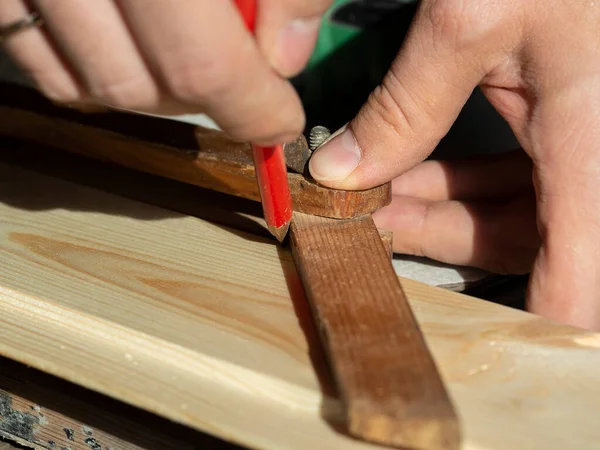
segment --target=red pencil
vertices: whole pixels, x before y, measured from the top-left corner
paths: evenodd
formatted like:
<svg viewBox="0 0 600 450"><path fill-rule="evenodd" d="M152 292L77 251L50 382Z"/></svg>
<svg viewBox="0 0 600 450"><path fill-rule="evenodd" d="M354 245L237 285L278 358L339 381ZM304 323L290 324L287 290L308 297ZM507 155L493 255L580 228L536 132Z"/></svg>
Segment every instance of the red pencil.
<svg viewBox="0 0 600 450"><path fill-rule="evenodd" d="M265 218L269 230L281 243L287 234L292 216L292 202L287 175L287 169L282 145L268 146L268 147L253 145L253 151L256 174ZM255 28L257 5L257 0L234 0L248 29L253 33Z"/></svg>

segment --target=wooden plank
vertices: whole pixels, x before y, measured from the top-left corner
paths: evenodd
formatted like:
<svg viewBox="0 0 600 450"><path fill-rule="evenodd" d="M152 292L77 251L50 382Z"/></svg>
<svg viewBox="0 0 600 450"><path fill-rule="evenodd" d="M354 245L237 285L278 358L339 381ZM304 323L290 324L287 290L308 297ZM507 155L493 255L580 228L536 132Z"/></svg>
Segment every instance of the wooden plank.
<svg viewBox="0 0 600 450"><path fill-rule="evenodd" d="M0 354L177 422L253 448L268 449L381 449L345 435L339 400L329 380L326 361L317 340L291 255L271 241L194 218L8 166L0 166ZM400 281L462 420L465 450L564 449L596 449L600 434L595 413L600 406L600 335L556 324L522 312L405 280Z"/></svg>
<svg viewBox="0 0 600 450"><path fill-rule="evenodd" d="M0 450L15 450L18 448L7 442L0 442Z"/></svg>
<svg viewBox="0 0 600 450"><path fill-rule="evenodd" d="M24 446L20 445L15 441L8 438L3 438L0 432L0 450L16 450L31 449L38 450L33 446L27 445L29 446Z"/></svg>
<svg viewBox="0 0 600 450"><path fill-rule="evenodd" d="M239 447L182 426L90 391L10 360L0 358L0 435L31 448L54 450L107 450L141 450L162 449L195 450L199 448L209 448L213 450L235 450Z"/></svg>
<svg viewBox="0 0 600 450"><path fill-rule="evenodd" d="M350 432L355 436L384 444L417 449L454 449L460 446L460 430L456 414L412 312L398 281L379 233L370 215L350 220L335 220L295 213L290 230L290 239L293 255L316 320L326 346L329 359L345 408L346 419Z"/></svg>
<svg viewBox="0 0 600 450"><path fill-rule="evenodd" d="M91 115L53 105L38 94L23 88L5 86L0 83L0 135L7 136L76 153L88 157L117 164L194 185L260 202L250 145L232 140L219 131L152 117L115 112L98 115ZM336 218L351 218L375 211L391 201L391 183L363 191L344 191L323 187L310 178L300 174L290 172L288 176L294 211Z"/></svg>
<svg viewBox="0 0 600 450"><path fill-rule="evenodd" d="M261 204L242 198L228 195L184 183L83 157L75 154L25 143L20 141L0 139L0 145L3 149L0 153L0 163L20 166L41 173L114 194L199 218L264 237L272 238L262 217L263 213ZM459 291L476 284L493 283L492 277L484 272L469 268L455 268L440 266L437 262L416 258L408 261L406 257L396 258L392 260L397 274L433 285ZM392 233L380 230L383 239L392 258ZM498 293L502 290L502 285L496 284ZM495 276L506 282L506 277ZM481 290L482 295L487 296L488 292Z"/></svg>
<svg viewBox="0 0 600 450"><path fill-rule="evenodd" d="M260 203L210 190L108 163L86 158L75 154L13 140L0 139L0 164L4 164L19 167L45 175L66 180L81 186L85 186L141 202L148 203L166 209L251 233L263 237L273 239L267 228Z"/></svg>

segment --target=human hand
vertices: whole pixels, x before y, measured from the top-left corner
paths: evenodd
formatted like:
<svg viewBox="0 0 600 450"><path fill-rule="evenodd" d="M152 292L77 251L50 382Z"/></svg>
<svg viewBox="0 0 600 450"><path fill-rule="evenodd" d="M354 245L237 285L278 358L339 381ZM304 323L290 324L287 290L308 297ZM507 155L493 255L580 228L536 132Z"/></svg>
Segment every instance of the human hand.
<svg viewBox="0 0 600 450"><path fill-rule="evenodd" d="M392 181L392 203L373 214L379 228L394 232L393 246L394 252L426 257L450 264L480 267L491 272L507 274L529 273L540 245L540 237L536 226L535 207L535 195L531 177L532 163L524 151L520 150L501 155L452 162L444 161L425 161Z"/></svg>
<svg viewBox="0 0 600 450"><path fill-rule="evenodd" d="M421 197L421 200L396 198L394 204L376 215L379 226L394 229L398 248L461 264L474 264L495 270L517 272L532 270L528 296L528 309L543 316L579 326L600 329L600 26L600 4L592 2L533 1L423 0L405 42L382 85L376 89L347 130L319 149L310 161L312 176L327 186L348 189L366 189L405 174L395 182L395 193ZM439 163L428 162L406 173L428 156L450 127L477 84L510 125L532 163L533 194L511 192L512 202L484 206L463 202L473 197L489 199L488 189L510 191L510 186L487 178L490 169L497 161L470 171L458 170L449 187L461 193L449 195ZM524 176L508 172L509 179L524 187ZM526 219L533 211L536 204L535 221Z"/></svg>
<svg viewBox="0 0 600 450"><path fill-rule="evenodd" d="M299 72L306 63L316 41L321 15L333 0L261 0L257 14L256 40L246 28L233 1L195 0L59 0L35 0L31 2L46 24L41 28L30 28L8 38L5 43L7 51L33 80L44 94L57 102L73 104L97 103L118 108L160 114L206 113L233 137L266 145L295 139L304 128L304 115L301 104L293 88L285 78ZM0 27L22 20L29 12L25 0L1 0L0 5Z"/></svg>

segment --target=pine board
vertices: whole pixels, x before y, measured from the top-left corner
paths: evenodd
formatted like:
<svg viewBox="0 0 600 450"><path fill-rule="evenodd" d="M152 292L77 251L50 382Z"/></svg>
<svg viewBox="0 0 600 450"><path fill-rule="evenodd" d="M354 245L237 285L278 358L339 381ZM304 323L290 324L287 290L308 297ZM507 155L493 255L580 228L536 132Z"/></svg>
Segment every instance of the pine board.
<svg viewBox="0 0 600 450"><path fill-rule="evenodd" d="M342 431L340 406L332 387L290 254L268 240L193 218L12 167L0 165L0 354L186 425L258 449L354 449L381 448L348 438ZM593 449L600 440L596 416L600 402L600 336L536 318L528 314L406 280L400 280L462 420L466 449Z"/></svg>

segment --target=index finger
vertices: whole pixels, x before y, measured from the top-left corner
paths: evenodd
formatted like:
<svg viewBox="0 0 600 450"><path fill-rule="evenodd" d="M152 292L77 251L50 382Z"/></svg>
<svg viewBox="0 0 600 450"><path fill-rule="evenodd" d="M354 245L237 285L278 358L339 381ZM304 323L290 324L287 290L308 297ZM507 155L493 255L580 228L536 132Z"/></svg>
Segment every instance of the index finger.
<svg viewBox="0 0 600 450"><path fill-rule="evenodd" d="M295 91L289 82L274 72L260 52L251 34L246 27L233 1L181 0L174 5L171 0L154 0L150 2L140 2L136 0L120 0L120 6L140 49L169 94L177 101L187 106L187 112L204 112L211 116L223 129L235 138L252 141L258 144L268 145L294 139L304 129L304 116L301 103Z"/></svg>

